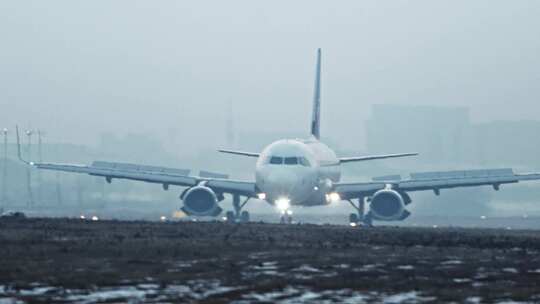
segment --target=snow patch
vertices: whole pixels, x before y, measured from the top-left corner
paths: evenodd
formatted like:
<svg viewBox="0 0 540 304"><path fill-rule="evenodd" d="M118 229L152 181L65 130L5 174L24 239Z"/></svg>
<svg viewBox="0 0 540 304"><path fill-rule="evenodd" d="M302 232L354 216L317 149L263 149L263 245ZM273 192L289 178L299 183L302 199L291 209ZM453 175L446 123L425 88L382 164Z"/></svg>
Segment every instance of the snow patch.
<svg viewBox="0 0 540 304"><path fill-rule="evenodd" d="M320 269L313 267L309 265L303 264L305 265L301 265L301 266L294 269L292 270L298 272L303 272L318 273L322 272Z"/></svg>
<svg viewBox="0 0 540 304"><path fill-rule="evenodd" d="M57 289L55 287L45 286L41 286L43 287L38 287L31 289L20 289L18 293L23 296L39 296L55 290Z"/></svg>
<svg viewBox="0 0 540 304"><path fill-rule="evenodd" d="M148 283L146 284L138 284L137 287L139 289L147 290L148 289L158 289L159 287L159 285L157 284Z"/></svg>
<svg viewBox="0 0 540 304"><path fill-rule="evenodd" d="M12 298L9 297L5 298L0 298L0 304L23 304L24 302L19 300L15 298Z"/></svg>
<svg viewBox="0 0 540 304"><path fill-rule="evenodd" d="M251 269L256 270L262 270L260 271L269 270L275 270L278 268L277 265L278 263L275 261L271 261L273 262L264 262L259 265L253 266L252 265Z"/></svg>
<svg viewBox="0 0 540 304"><path fill-rule="evenodd" d="M412 292L400 293L385 297L383 300L383 303L392 304L399 303L403 303L406 301L411 301L418 302L418 293L414 291L410 291Z"/></svg>
<svg viewBox="0 0 540 304"><path fill-rule="evenodd" d="M145 291L139 290L137 288L128 286L113 288L106 288L93 292L86 294L72 295L66 298L69 301L76 301L82 303L92 303L108 301L134 300L143 300L148 292L149 291Z"/></svg>
<svg viewBox="0 0 540 304"><path fill-rule="evenodd" d="M449 260L441 262L441 265L459 265L464 263L460 260Z"/></svg>
<svg viewBox="0 0 540 304"><path fill-rule="evenodd" d="M374 296L372 296L347 289L337 290L328 290L320 292L305 288L288 287L282 290L259 293L252 292L243 296L244 301L239 301L236 303L249 303L258 302L283 304L310 303L341 303L350 304L365 303Z"/></svg>
<svg viewBox="0 0 540 304"><path fill-rule="evenodd" d="M465 301L465 303L474 304L476 304L481 303L482 299L481 297L468 297Z"/></svg>
<svg viewBox="0 0 540 304"><path fill-rule="evenodd" d="M415 267L411 265L400 265L396 267L398 268L396 269L405 270L413 270Z"/></svg>
<svg viewBox="0 0 540 304"><path fill-rule="evenodd" d="M515 268L503 268L502 270L503 272L512 273L518 273L518 270Z"/></svg>
<svg viewBox="0 0 540 304"><path fill-rule="evenodd" d="M354 271L365 272L375 270L376 268L384 266L384 264L376 263L378 264L369 264L363 265L363 266L359 268L355 268Z"/></svg>

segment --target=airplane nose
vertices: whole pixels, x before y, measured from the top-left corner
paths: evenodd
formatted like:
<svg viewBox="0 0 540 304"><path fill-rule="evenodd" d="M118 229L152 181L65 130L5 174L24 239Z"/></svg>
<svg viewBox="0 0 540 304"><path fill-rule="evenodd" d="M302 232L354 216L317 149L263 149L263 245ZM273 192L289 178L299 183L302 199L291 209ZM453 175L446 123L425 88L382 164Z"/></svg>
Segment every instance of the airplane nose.
<svg viewBox="0 0 540 304"><path fill-rule="evenodd" d="M280 171L275 171L270 173L267 179L268 184L270 192L275 195L290 195L293 191L293 190L297 183L297 176L293 172L282 170L278 170Z"/></svg>

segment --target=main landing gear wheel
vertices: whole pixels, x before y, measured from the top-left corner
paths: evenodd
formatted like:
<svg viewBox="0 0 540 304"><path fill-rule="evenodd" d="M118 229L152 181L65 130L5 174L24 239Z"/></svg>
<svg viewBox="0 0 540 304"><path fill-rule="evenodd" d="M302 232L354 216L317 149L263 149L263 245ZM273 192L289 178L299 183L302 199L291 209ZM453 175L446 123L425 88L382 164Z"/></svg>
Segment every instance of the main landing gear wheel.
<svg viewBox="0 0 540 304"><path fill-rule="evenodd" d="M371 211L369 211L364 217L363 224L368 227L373 227L373 217Z"/></svg>
<svg viewBox="0 0 540 304"><path fill-rule="evenodd" d="M285 212L281 215L280 219L280 223L283 224L292 224L292 215L287 212Z"/></svg>
<svg viewBox="0 0 540 304"><path fill-rule="evenodd" d="M358 205L355 204L352 200L348 200L351 205L355 210L356 208L357 213L351 213L349 216L349 223L352 227L361 226L372 227L373 218L371 213L370 211L366 213L365 210L366 197L361 197L359 198L358 199Z"/></svg>
<svg viewBox="0 0 540 304"><path fill-rule="evenodd" d="M239 214L241 215L236 215L234 211L227 211L226 216L226 222L231 223L248 223L250 220L250 215L248 211L243 211Z"/></svg>
<svg viewBox="0 0 540 304"><path fill-rule="evenodd" d="M233 211L227 211L226 214L226 221L229 223L235 223L236 221L236 217Z"/></svg>
<svg viewBox="0 0 540 304"><path fill-rule="evenodd" d="M358 225L359 223L359 219L358 214L354 213L351 213L349 216L349 222L352 227L353 225L353 227Z"/></svg>
<svg viewBox="0 0 540 304"><path fill-rule="evenodd" d="M240 222L242 223L246 223L250 221L250 215L248 211L242 211L240 215Z"/></svg>
<svg viewBox="0 0 540 304"><path fill-rule="evenodd" d="M248 211L243 211L241 210L249 200L249 196L243 203L240 203L240 196L238 195L233 195L233 203L234 211L227 211L226 216L226 221L229 223L246 223L250 221L250 215Z"/></svg>

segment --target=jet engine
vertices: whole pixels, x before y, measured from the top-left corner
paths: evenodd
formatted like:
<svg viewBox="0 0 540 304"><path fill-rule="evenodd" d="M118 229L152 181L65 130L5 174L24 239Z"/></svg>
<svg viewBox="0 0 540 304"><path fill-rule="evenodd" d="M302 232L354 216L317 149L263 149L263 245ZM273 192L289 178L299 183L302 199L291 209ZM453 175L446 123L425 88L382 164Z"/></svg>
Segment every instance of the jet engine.
<svg viewBox="0 0 540 304"><path fill-rule="evenodd" d="M219 201L223 200L223 195L217 194L210 188L203 183L196 186L189 188L184 191L180 197L181 200L183 200L183 207L180 209L188 215L201 216L216 216L220 214L222 210L218 205Z"/></svg>
<svg viewBox="0 0 540 304"><path fill-rule="evenodd" d="M404 220L406 218L410 215L410 212L405 209L405 206L412 202L408 194L404 192L399 192L395 190L391 189L384 189L376 192L371 199L370 210L375 219L379 220L388 221Z"/></svg>

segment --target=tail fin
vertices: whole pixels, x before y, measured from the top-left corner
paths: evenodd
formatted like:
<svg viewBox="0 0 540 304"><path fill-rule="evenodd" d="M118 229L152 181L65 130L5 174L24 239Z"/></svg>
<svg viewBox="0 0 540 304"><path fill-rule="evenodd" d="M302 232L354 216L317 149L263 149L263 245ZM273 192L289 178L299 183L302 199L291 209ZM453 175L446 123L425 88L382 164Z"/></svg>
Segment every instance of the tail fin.
<svg viewBox="0 0 540 304"><path fill-rule="evenodd" d="M314 91L313 106L312 118L311 125L311 133L315 138L320 139L320 106L321 98L320 93L321 61L321 48L318 49L317 58L316 70L315 83Z"/></svg>

